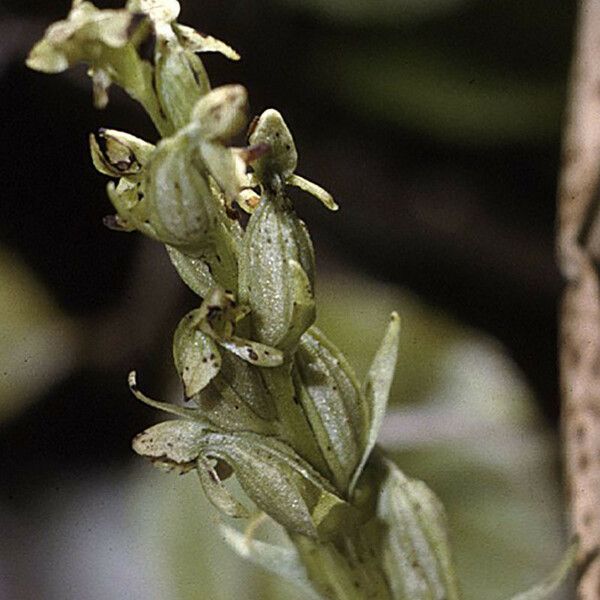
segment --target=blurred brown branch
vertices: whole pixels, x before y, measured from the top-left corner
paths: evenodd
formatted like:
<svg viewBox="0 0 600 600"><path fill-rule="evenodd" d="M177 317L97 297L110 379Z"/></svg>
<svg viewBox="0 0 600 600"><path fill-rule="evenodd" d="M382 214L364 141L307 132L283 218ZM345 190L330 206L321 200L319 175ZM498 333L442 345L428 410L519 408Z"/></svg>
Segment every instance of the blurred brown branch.
<svg viewBox="0 0 600 600"><path fill-rule="evenodd" d="M600 546L600 285L594 253L595 199L598 193L600 164L600 3L593 0L582 0L580 9L576 48L572 65L570 99L564 138L563 169L560 182L558 201L558 253L561 270L567 282L562 305L560 331L561 338L560 359L565 464L572 530L580 539L578 562L578 598L589 600L600 598L600 560L598 554Z"/></svg>

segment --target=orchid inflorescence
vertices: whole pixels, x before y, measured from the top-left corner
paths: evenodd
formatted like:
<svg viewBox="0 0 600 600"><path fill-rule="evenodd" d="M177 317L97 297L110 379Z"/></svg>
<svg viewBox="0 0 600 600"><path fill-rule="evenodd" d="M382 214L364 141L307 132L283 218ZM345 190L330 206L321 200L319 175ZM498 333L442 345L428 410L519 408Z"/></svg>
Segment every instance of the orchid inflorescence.
<svg viewBox="0 0 600 600"><path fill-rule="evenodd" d="M106 190L116 212L104 220L111 229L139 232L163 244L179 276L198 297L198 307L183 317L174 334L173 357L185 393L182 405L155 401L138 389L135 371L128 378L135 397L177 417L149 428L134 439L133 449L160 467L181 472L196 471L208 499L228 517L249 518L258 508L286 530L293 547L276 549L263 542L253 542L224 524L227 541L266 568L289 575L290 563L313 596L340 599L455 599L459 597L451 561L442 506L424 483L407 478L375 445L386 407L396 361L400 323L394 312L362 386L341 352L315 326L315 263L313 246L306 227L295 212L287 190L293 185L317 198L330 211L338 208L329 192L296 174L297 152L291 133L279 112L269 108L252 122L246 147L230 145L247 128L248 96L240 84L212 88L198 53L215 51L234 61L240 56L224 42L178 23L179 5L175 0L129 0L123 10L102 10L83 0L75 0L68 18L52 25L28 56L29 67L54 74L82 62L89 66L95 105L106 107L111 83L121 87L146 110L162 139L155 145L128 133L105 128L90 137L91 158L96 169L111 178ZM225 483L234 475L246 498L239 499Z"/></svg>

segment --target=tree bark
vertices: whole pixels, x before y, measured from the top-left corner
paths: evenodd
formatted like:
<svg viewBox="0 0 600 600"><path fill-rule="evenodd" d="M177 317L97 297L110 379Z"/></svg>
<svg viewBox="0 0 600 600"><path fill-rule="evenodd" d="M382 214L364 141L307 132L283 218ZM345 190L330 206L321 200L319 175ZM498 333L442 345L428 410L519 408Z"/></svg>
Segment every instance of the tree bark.
<svg viewBox="0 0 600 600"><path fill-rule="evenodd" d="M560 314L560 362L562 407L562 428L565 457L565 469L571 527L580 540L577 564L577 597L582 600L600 600L600 560L598 552L600 545L600 289L598 265L600 261L600 236L598 212L600 161L600 0L581 0L579 4L579 19L576 44L571 72L570 95L563 145L563 163L558 195L558 217L557 246L559 265L566 283Z"/></svg>

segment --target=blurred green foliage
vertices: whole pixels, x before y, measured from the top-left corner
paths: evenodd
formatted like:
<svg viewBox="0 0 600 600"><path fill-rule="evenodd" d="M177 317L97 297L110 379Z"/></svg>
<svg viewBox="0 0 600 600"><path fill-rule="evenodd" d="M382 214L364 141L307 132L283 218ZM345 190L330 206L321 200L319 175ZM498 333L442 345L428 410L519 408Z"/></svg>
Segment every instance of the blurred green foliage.
<svg viewBox="0 0 600 600"><path fill-rule="evenodd" d="M296 0L278 0L290 8L315 14L318 18L350 24L382 26L387 24L391 20L409 21L418 20L452 11L458 8L471 0L332 0L304 0L300 2Z"/></svg>
<svg viewBox="0 0 600 600"><path fill-rule="evenodd" d="M47 387L70 370L75 360L75 349L74 326L55 304L49 292L19 258L16 254L0 246L0 422L18 413L45 391Z"/></svg>
<svg viewBox="0 0 600 600"><path fill-rule="evenodd" d="M565 82L573 9L570 3L519 2L515 0L379 0L375 1L275 0L291 12L302 16L309 24L299 60L298 78L313 89L317 97L327 98L364 121L392 126L445 142L460 145L502 145L523 143L546 144L557 139L565 92Z"/></svg>

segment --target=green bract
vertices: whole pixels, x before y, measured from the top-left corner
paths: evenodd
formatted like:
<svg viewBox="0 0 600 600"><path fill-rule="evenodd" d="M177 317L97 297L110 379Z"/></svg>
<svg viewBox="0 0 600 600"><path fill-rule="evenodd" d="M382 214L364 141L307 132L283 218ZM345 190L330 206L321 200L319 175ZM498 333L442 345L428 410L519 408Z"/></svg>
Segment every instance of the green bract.
<svg viewBox="0 0 600 600"><path fill-rule="evenodd" d="M116 212L104 221L113 229L139 232L163 244L182 281L198 296L196 307L183 317L173 336L173 359L184 391L181 404L152 400L138 389L135 371L129 375L129 387L137 399L177 417L149 428L133 440L133 449L162 468L184 473L195 469L208 499L225 515L241 518L261 510L284 528L295 548L282 550L264 543L253 544L229 528L225 536L238 552L302 585L310 596L338 600L454 600L458 598L442 507L424 483L408 479L375 448L396 366L400 321L394 313L362 387L340 351L313 324L316 318L314 249L305 224L297 217L287 191L291 185L303 189L333 211L338 208L329 192L295 174L299 156L291 133L279 112L269 108L252 123L248 147L231 147L231 141L247 127L247 91L238 84L212 89L198 52L218 52L235 61L240 57L225 43L176 22L181 7L175 0L130 0L123 10L100 10L88 2L75 0L67 19L51 25L28 57L28 66L44 72L59 72L82 61L89 66L97 106L106 105L109 85L118 84L146 109L161 136L155 145L130 134L106 128L89 137L93 166L112 179L106 189ZM540 599L555 587L569 565L568 561L544 583L519 597ZM238 499L225 482L234 475L245 498ZM251 213L244 227L239 208Z"/></svg>
<svg viewBox="0 0 600 600"><path fill-rule="evenodd" d="M343 494L347 494L350 480L358 465L363 448L362 443L367 425L367 416L364 411L365 405L360 395L355 375L340 352L317 330L313 328L302 336L299 346L294 358L295 367L293 373L297 396L305 411L336 485Z"/></svg>

